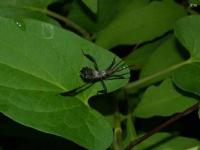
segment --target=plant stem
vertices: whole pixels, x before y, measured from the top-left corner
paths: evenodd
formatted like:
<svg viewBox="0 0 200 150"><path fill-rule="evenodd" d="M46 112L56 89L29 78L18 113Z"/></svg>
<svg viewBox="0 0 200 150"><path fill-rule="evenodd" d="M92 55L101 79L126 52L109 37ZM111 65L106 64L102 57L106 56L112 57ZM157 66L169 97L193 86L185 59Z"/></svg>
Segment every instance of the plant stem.
<svg viewBox="0 0 200 150"><path fill-rule="evenodd" d="M65 17L61 15L46 9L36 8L37 7L22 6L23 9L26 9L39 12L43 13L50 16L63 22L69 27L73 28L74 29L80 33L80 35L81 33L83 37L89 40L90 40L90 34L84 29L77 24Z"/></svg>
<svg viewBox="0 0 200 150"><path fill-rule="evenodd" d="M113 149L116 150L122 150L122 134L121 123L120 114L116 112L115 115L115 123L114 134L113 145Z"/></svg>
<svg viewBox="0 0 200 150"><path fill-rule="evenodd" d="M193 62L191 59L189 59L185 61L178 64L172 66L166 69L156 73L152 75L148 76L147 77L134 82L132 82L127 85L126 85L125 89L126 91L131 90L138 90L154 82L152 81L155 80L155 79L160 77L161 76L165 75L171 72L172 72L177 69L180 68L180 67Z"/></svg>
<svg viewBox="0 0 200 150"><path fill-rule="evenodd" d="M114 98L116 97L115 93L113 96L113 103L115 111L114 116L114 133L113 140L112 149L115 150L122 150L122 132L121 123L122 119L119 111L119 103L118 99Z"/></svg>
<svg viewBox="0 0 200 150"><path fill-rule="evenodd" d="M200 102L197 103L184 111L182 113L176 114L176 115L172 117L168 120L162 124L148 132L142 136L135 140L131 142L130 143L125 149L126 150L131 150L132 148L145 140L150 137L157 132L170 125L176 121L182 118L187 115L188 115L193 112L200 108Z"/></svg>

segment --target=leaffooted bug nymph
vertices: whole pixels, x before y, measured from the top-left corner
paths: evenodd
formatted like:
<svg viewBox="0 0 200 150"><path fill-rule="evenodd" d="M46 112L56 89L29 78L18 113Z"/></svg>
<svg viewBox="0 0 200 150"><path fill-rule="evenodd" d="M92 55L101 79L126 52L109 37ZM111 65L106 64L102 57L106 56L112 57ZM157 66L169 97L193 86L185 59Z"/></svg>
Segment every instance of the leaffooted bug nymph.
<svg viewBox="0 0 200 150"><path fill-rule="evenodd" d="M82 50L83 55L90 61L93 63L94 67L94 68L87 67L87 66L82 68L80 71L80 75L81 79L86 83L81 86L77 88L73 89L69 91L60 93L63 96L73 96L85 90L93 85L97 82L101 82L103 89L103 90L97 92L97 94L104 94L108 92L106 85L104 81L107 80L127 79L129 78L125 77L125 75L129 74L129 72L120 74L114 74L128 68L129 67L124 65L126 65L121 59L120 61L116 63L116 58L114 57L111 63L107 68L106 70L100 70L96 61L92 55L87 54Z"/></svg>

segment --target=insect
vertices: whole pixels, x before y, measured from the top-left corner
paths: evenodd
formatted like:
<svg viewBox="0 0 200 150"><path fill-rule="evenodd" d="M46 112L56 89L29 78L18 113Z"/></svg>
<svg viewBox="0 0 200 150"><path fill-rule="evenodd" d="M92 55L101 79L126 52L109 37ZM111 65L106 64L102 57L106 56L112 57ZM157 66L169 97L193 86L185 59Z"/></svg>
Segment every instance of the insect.
<svg viewBox="0 0 200 150"><path fill-rule="evenodd" d="M82 50L83 55L90 61L93 63L94 67L94 68L87 67L87 66L82 68L80 71L80 75L81 79L86 83L81 86L77 88L73 89L69 91L60 93L63 96L72 96L77 94L85 90L93 85L97 82L101 82L103 89L103 90L97 92L97 94L104 94L108 92L106 85L104 81L106 80L125 79L129 79L123 75L129 74L129 71L128 73L116 74L115 73L119 72L129 67L124 64L121 59L120 61L116 63L116 58L114 57L110 65L104 70L100 70L96 61L92 55L87 54Z"/></svg>

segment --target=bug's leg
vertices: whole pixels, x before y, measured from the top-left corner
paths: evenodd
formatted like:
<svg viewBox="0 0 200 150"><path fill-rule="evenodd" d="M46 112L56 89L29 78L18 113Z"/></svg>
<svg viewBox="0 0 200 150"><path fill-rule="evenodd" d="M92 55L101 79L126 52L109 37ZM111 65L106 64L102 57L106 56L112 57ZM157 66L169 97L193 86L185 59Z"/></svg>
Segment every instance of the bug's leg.
<svg viewBox="0 0 200 150"><path fill-rule="evenodd" d="M92 86L94 83L86 83L81 86L77 88L73 89L69 91L60 93L60 95L65 96L74 96L82 92Z"/></svg>
<svg viewBox="0 0 200 150"><path fill-rule="evenodd" d="M87 54L82 50L83 55L94 64L94 68L98 71L99 69L96 61L93 56L92 56L88 54Z"/></svg>
<svg viewBox="0 0 200 150"><path fill-rule="evenodd" d="M118 72L119 72L119 69L120 71L125 69L125 65L127 64L123 63L122 59L121 61L120 61L112 68L111 68L113 71L113 73ZM124 67L123 68L123 66L124 66Z"/></svg>
<svg viewBox="0 0 200 150"><path fill-rule="evenodd" d="M103 80L99 81L101 82L103 89L103 90L97 92L97 95L102 94L106 94L108 91L104 81Z"/></svg>
<svg viewBox="0 0 200 150"><path fill-rule="evenodd" d="M119 72L125 69L129 68L129 66L125 66L123 67L121 66L117 68L115 72ZM125 65L125 64L124 63L124 65ZM122 67L122 68L121 69L121 67Z"/></svg>
<svg viewBox="0 0 200 150"><path fill-rule="evenodd" d="M116 75L112 75L112 76L105 79L106 80L111 80L124 79L129 79L129 77L125 77L123 76L130 73L123 73L125 74Z"/></svg>
<svg viewBox="0 0 200 150"><path fill-rule="evenodd" d="M109 78L104 80L123 80L128 79L130 78L120 77L117 77L113 78Z"/></svg>
<svg viewBox="0 0 200 150"><path fill-rule="evenodd" d="M124 61L120 60L119 62L114 65L113 66L111 69L114 70L120 65L121 66L120 64Z"/></svg>
<svg viewBox="0 0 200 150"><path fill-rule="evenodd" d="M130 72L125 72L127 73L118 74L111 75L116 77L117 76L123 76L129 74L130 74Z"/></svg>
<svg viewBox="0 0 200 150"><path fill-rule="evenodd" d="M104 80L118 80L123 79L121 80L130 79L128 78L123 76L120 76L116 77L111 77Z"/></svg>
<svg viewBox="0 0 200 150"><path fill-rule="evenodd" d="M110 65L106 70L109 70L115 65L116 61L116 57L114 57L111 64Z"/></svg>

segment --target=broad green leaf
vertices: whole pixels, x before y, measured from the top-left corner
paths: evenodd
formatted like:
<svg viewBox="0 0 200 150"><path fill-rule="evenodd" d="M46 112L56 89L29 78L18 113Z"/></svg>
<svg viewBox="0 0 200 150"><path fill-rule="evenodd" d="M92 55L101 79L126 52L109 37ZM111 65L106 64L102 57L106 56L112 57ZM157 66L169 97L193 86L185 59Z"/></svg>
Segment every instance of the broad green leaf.
<svg viewBox="0 0 200 150"><path fill-rule="evenodd" d="M93 33L95 33L101 30L107 26L112 20L122 13L127 9L135 9L139 7L141 7L147 4L148 2L148 0L104 0L99 0L98 3L98 11L95 17L89 14L86 10L82 8L81 4L76 0L75 0L72 5L72 7L69 13L68 17L71 21L72 20L87 30Z"/></svg>
<svg viewBox="0 0 200 150"><path fill-rule="evenodd" d="M163 42L151 56L148 61L144 67L141 71L140 78L144 78L155 74L160 72L171 67L172 67L177 64L183 60L183 58L179 51L177 46L177 42L174 36L170 36L167 40ZM158 81L165 78L169 76L169 74L165 74L165 75L160 76L154 80Z"/></svg>
<svg viewBox="0 0 200 150"><path fill-rule="evenodd" d="M178 39L185 47L189 52L193 60L194 59L200 60L200 27L200 16L198 15L194 15L192 16L188 16L181 19L176 23L175 28L175 34Z"/></svg>
<svg viewBox="0 0 200 150"><path fill-rule="evenodd" d="M149 0L108 0L99 0L99 5L98 3L99 10L98 19L98 23L97 28L98 28L102 29L97 31L100 31L108 26L114 19L119 17L119 16L127 11L132 10L134 10L144 6L148 4Z"/></svg>
<svg viewBox="0 0 200 150"><path fill-rule="evenodd" d="M176 70L173 75L173 80L178 87L186 91L191 92L195 94L200 95L200 85L199 87L200 83L200 62L198 62L194 63L185 65L182 67Z"/></svg>
<svg viewBox="0 0 200 150"><path fill-rule="evenodd" d="M82 1L93 13L97 13L97 4L98 0L82 0Z"/></svg>
<svg viewBox="0 0 200 150"><path fill-rule="evenodd" d="M54 20L46 16L45 12L47 8L48 5L56 1L56 0L19 0L4 0L0 2L0 16L12 18L18 19L19 18L32 18L40 20L54 24L58 25L58 23Z"/></svg>
<svg viewBox="0 0 200 150"><path fill-rule="evenodd" d="M137 69L142 68L143 68L148 61L148 60L150 57L154 52L162 43L163 42L167 39L165 38L161 39L154 42L146 44L143 46L135 50L126 57L123 60L129 65L135 65Z"/></svg>
<svg viewBox="0 0 200 150"><path fill-rule="evenodd" d="M71 140L91 150L104 150L109 146L112 140L112 134L111 129L107 122L98 113L83 105L81 101L87 102L88 98L97 93L97 91L102 90L102 86L99 82L95 84L75 97L61 97L59 93L76 88L84 84L84 83L80 77L80 69L86 66L94 67L93 63L84 57L81 48L86 53L91 55L95 58L100 69L103 70L109 66L114 58L113 54L70 32L47 23L28 19L23 20L25 28L23 30L11 19L0 18L0 48L0 103L0 110L6 115L14 120L23 124L45 132L58 135ZM108 91L112 91L126 84L128 80L113 80L105 81ZM116 62L120 61L120 59L116 57ZM120 73L130 71L126 69Z"/></svg>
<svg viewBox="0 0 200 150"><path fill-rule="evenodd" d="M185 96L177 92L172 83L170 79L167 79L161 83L158 87L154 86L149 87L144 94L140 102L137 106L133 114L134 116L143 118L147 118L155 116L170 116L174 114L174 113L178 113L183 111L185 110L196 103L198 101L193 98Z"/></svg>
<svg viewBox="0 0 200 150"><path fill-rule="evenodd" d="M171 0L168 0L164 1L154 1L144 6L137 9L128 9L124 13L120 15L116 18L105 28L97 35L97 39L96 43L106 48L110 48L121 44L138 44L142 43L146 41L149 41L159 36L172 29L175 22L178 19L186 14L186 12L183 8L173 1Z"/></svg>
<svg viewBox="0 0 200 150"><path fill-rule="evenodd" d="M185 137L181 136L175 136L171 134L162 132L158 133L157 133L143 142L137 146L136 145L135 149L140 150L145 150L149 149L154 150L187 150L191 148L196 147L200 148L200 141L199 141L195 139Z"/></svg>
<svg viewBox="0 0 200 150"><path fill-rule="evenodd" d="M112 138L112 132L111 128L104 118L99 114L95 111L86 106L81 102L75 98L59 96L56 92L38 91L24 90L20 89L8 88L0 86L0 111L7 116L12 119L22 124L44 132L56 135L71 140L76 143L88 149L93 150L104 150L111 144Z"/></svg>
<svg viewBox="0 0 200 150"><path fill-rule="evenodd" d="M70 32L65 31L50 24L29 20L24 20L26 30L22 30L17 26L13 20L0 19L0 32L3 37L0 41L1 48L0 53L1 70L5 70L0 75L5 80L0 80L0 85L17 89L21 89L49 91L57 91L58 93L74 89L84 84L84 83L80 77L80 69L86 66L94 67L93 63L83 56L82 50L95 58L99 66L100 70L106 69L111 63L115 56L99 47L81 38ZM83 101L87 101L90 96L96 95L97 91L102 90L102 85L98 82L88 89L77 96ZM108 91L113 91L126 84L128 80L108 80L105 81ZM128 72L127 68L126 70L120 72ZM117 57L116 62L120 61Z"/></svg>

